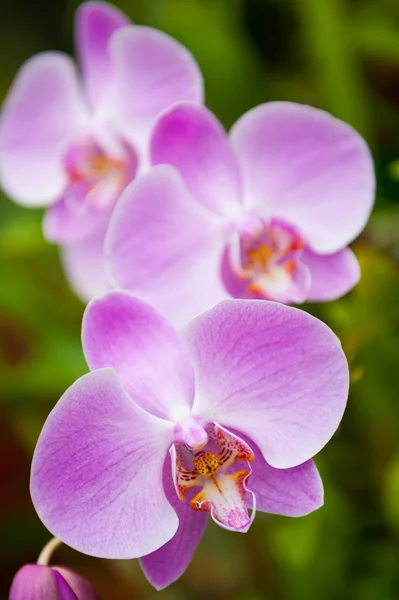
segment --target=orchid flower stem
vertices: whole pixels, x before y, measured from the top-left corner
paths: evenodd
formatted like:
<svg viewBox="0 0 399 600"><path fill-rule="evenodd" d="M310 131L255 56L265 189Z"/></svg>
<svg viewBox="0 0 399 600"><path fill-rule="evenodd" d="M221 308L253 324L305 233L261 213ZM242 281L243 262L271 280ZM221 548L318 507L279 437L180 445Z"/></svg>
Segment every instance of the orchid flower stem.
<svg viewBox="0 0 399 600"><path fill-rule="evenodd" d="M54 552L62 543L62 541L54 537L45 545L40 554L37 561L37 564L40 565L48 566L52 556Z"/></svg>

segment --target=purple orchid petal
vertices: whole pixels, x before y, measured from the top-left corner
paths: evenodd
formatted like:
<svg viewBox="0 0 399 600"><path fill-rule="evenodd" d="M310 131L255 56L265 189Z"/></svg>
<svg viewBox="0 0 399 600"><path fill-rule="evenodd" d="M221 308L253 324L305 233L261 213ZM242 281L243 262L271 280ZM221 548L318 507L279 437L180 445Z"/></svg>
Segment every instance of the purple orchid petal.
<svg viewBox="0 0 399 600"><path fill-rule="evenodd" d="M219 305L187 326L185 334L194 362L196 385L196 395L192 415L202 418L205 423L215 421L244 433L258 445L268 463L277 468L294 467L308 460L324 446L334 433L342 417L348 395L348 371L347 362L338 339L325 324L303 311L272 302L252 300L230 300Z"/></svg>
<svg viewBox="0 0 399 600"><path fill-rule="evenodd" d="M133 26L116 32L111 41L111 50L116 76L117 98L117 105L113 110L124 119L136 120L138 125L143 121L152 122L159 113L178 101L188 101L199 103L203 102L203 87L202 76L196 61L188 50L174 39L166 34L150 27L140 26Z"/></svg>
<svg viewBox="0 0 399 600"><path fill-rule="evenodd" d="M76 293L85 303L95 296L105 293L110 287L105 271L104 258L104 253L103 249L105 232L101 229L92 236L77 243L63 247L61 253L62 263L70 284Z"/></svg>
<svg viewBox="0 0 399 600"><path fill-rule="evenodd" d="M9 600L57 600L58 597L56 581L52 569L44 565L28 564L21 568L14 577L10 591Z"/></svg>
<svg viewBox="0 0 399 600"><path fill-rule="evenodd" d="M105 253L110 281L118 287L132 291L137 296L153 305L176 325L185 324L190 319L228 296L220 277L221 261L227 233L228 221L204 209L192 199L176 171L168 166L158 166L132 183L123 193L112 215L105 243Z"/></svg>
<svg viewBox="0 0 399 600"><path fill-rule="evenodd" d="M49 530L57 537L72 547L87 554L107 558L134 558L154 551L172 538L178 528L178 519L163 490L162 473L164 461L173 438L173 424L153 416L139 408L123 390L113 369L103 369L84 376L69 388L50 414L40 435L33 459L31 477L31 496L38 515Z"/></svg>
<svg viewBox="0 0 399 600"><path fill-rule="evenodd" d="M110 90L112 93L114 71L109 50L109 42L113 33L119 29L130 24L129 19L119 10L114 6L106 2L96 2L84 2L78 9L76 15L76 43L82 69L86 93L91 104L96 109L104 107L110 98Z"/></svg>
<svg viewBox="0 0 399 600"><path fill-rule="evenodd" d="M38 55L30 59L20 70L6 100L1 118L0 135L0 169L2 185L6 191L20 203L32 206L47 205L61 195L65 182L65 175L62 169L61 159L62 151L61 143L67 135L72 135L79 131L87 118L87 114L75 68L71 58L60 53L50 52Z"/></svg>
<svg viewBox="0 0 399 600"><path fill-rule="evenodd" d="M296 226L314 250L321 253L331 253L340 250L356 237L365 226L373 204L375 188L375 180L371 155L366 143L350 126L317 109L307 106L284 102L275 102L256 107L242 117L232 129L232 142L243 170L248 206L262 216L278 215Z"/></svg>
<svg viewBox="0 0 399 600"><path fill-rule="evenodd" d="M64 567L58 566L52 567L54 572L58 572L67 583L75 594L78 600L99 600L99 596L94 589L91 583L76 573Z"/></svg>
<svg viewBox="0 0 399 600"><path fill-rule="evenodd" d="M264 459L261 452L249 441L255 454L255 460L251 463L252 471L248 485L256 496L257 510L273 514L295 517L305 516L323 506L323 488L322 481L314 462L310 460L298 466L288 469L276 469L270 466ZM248 495L248 502L251 506L251 499Z"/></svg>
<svg viewBox="0 0 399 600"><path fill-rule="evenodd" d="M164 475L164 487L167 498L179 517L179 527L174 537L167 543L156 551L141 558L140 562L145 575L149 582L158 590L163 589L178 579L184 572L188 566L195 550L198 545L206 526L208 518L206 513L193 510L187 502L183 502L178 499L172 479L170 458L165 462Z"/></svg>
<svg viewBox="0 0 399 600"><path fill-rule="evenodd" d="M151 160L154 165L163 163L172 165L179 171L187 187L198 202L215 212L231 216L240 215L241 191L241 185L238 167L234 154L230 146L224 129L211 112L204 107L184 104L179 104L161 117L155 128L151 143Z"/></svg>
<svg viewBox="0 0 399 600"><path fill-rule="evenodd" d="M311 274L311 283L308 298L311 301L325 301L334 300L344 295L353 287L357 284L360 278L360 268L357 260L354 254L348 247L338 252L330 255L323 255L317 254L308 249L303 252L302 259L309 269Z"/></svg>
<svg viewBox="0 0 399 600"><path fill-rule="evenodd" d="M177 421L178 417L189 416L194 396L194 376L191 361L184 343L168 321L156 312L153 308L128 294L120 292L110 292L103 297L92 300L85 311L82 328L82 342L87 363L92 370L110 366L116 370L125 389L135 401L145 409L158 416Z"/></svg>

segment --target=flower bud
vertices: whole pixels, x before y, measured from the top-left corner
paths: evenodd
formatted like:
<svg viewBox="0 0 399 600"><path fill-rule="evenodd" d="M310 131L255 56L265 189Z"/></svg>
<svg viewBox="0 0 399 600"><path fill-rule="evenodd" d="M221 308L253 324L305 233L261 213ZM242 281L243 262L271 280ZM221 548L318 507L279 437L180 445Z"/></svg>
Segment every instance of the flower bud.
<svg viewBox="0 0 399 600"><path fill-rule="evenodd" d="M60 566L50 567L45 565L35 564L29 564L22 567L15 575L10 591L9 600L99 600L98 596L91 584L74 572Z"/></svg>

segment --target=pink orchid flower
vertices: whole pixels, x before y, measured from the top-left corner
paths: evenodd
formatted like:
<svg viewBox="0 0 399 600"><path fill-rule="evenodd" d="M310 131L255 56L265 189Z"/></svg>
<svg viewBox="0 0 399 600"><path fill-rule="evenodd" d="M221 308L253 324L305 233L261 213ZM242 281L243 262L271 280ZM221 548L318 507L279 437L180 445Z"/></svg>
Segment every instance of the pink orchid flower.
<svg viewBox="0 0 399 600"><path fill-rule="evenodd" d="M191 54L181 45L166 34L149 27L131 25L126 16L113 6L104 2L86 2L77 10L76 41L81 70L79 75L72 58L59 52L45 52L30 59L22 67L5 102L0 125L0 174L2 186L15 201L27 206L49 206L44 219L44 234L47 239L63 246L63 261L71 282L82 297L86 299L108 288L103 267L103 241L109 218L122 190L148 162L148 141L154 121L161 111L182 100L202 103L203 94L201 73Z"/></svg>
<svg viewBox="0 0 399 600"><path fill-rule="evenodd" d="M191 322L180 335L155 309L128 294L115 291L90 302L84 315L82 339L85 355L92 372L79 379L65 393L47 419L37 445L32 463L31 494L37 512L52 534L79 551L104 558L141 558L141 564L149 581L160 590L183 574L204 530L208 515L219 525L231 531L246 532L253 521L256 510L295 517L307 514L323 505L323 491L320 476L311 458L329 441L341 420L348 394L348 367L339 340L327 326L302 310L268 301L227 300Z"/></svg>
<svg viewBox="0 0 399 600"><path fill-rule="evenodd" d="M228 138L217 119L205 108L187 104L176 106L162 116L155 128L151 144L152 171L126 189L111 220L105 246L109 277L116 287L129 290L154 306L175 323L182 324L226 298L263 298L288 303L332 300L346 293L359 279L359 265L348 245L365 227L373 202L375 182L371 155L365 142L350 126L315 108L284 102L275 102L255 107L238 120Z"/></svg>

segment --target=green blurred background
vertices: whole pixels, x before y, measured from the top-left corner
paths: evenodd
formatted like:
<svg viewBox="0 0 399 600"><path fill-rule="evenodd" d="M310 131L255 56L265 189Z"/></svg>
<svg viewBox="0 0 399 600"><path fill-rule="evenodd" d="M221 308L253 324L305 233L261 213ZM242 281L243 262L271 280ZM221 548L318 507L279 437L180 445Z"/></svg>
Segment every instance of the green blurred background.
<svg viewBox="0 0 399 600"><path fill-rule="evenodd" d="M352 124L366 137L374 154L378 180L378 199L369 225L354 247L362 267L363 279L354 291L337 303L305 307L328 323L341 338L351 366L352 387L347 412L338 432L317 460L325 485L325 507L306 518L292 519L259 514L248 535L232 534L210 524L193 561L180 581L158 595L142 576L137 561L96 561L63 547L54 559L80 571L95 583L104 600L152 599L311 600L330 599L391 600L399 598L399 166L399 151L399 0L120 0L116 2L135 22L152 25L169 32L193 51L204 73L208 105L228 127L246 110L256 104L275 99L306 103L321 107ZM13 574L22 563L34 561L49 536L35 515L28 496L29 465L36 438L47 415L66 387L86 370L80 346L80 323L84 307L68 288L60 266L57 249L44 242L41 231L41 211L23 209L0 196L0 597L5 599ZM18 67L35 52L51 49L73 52L73 16L77 0L9 0L3 3L0 28L0 96L4 96Z"/></svg>

